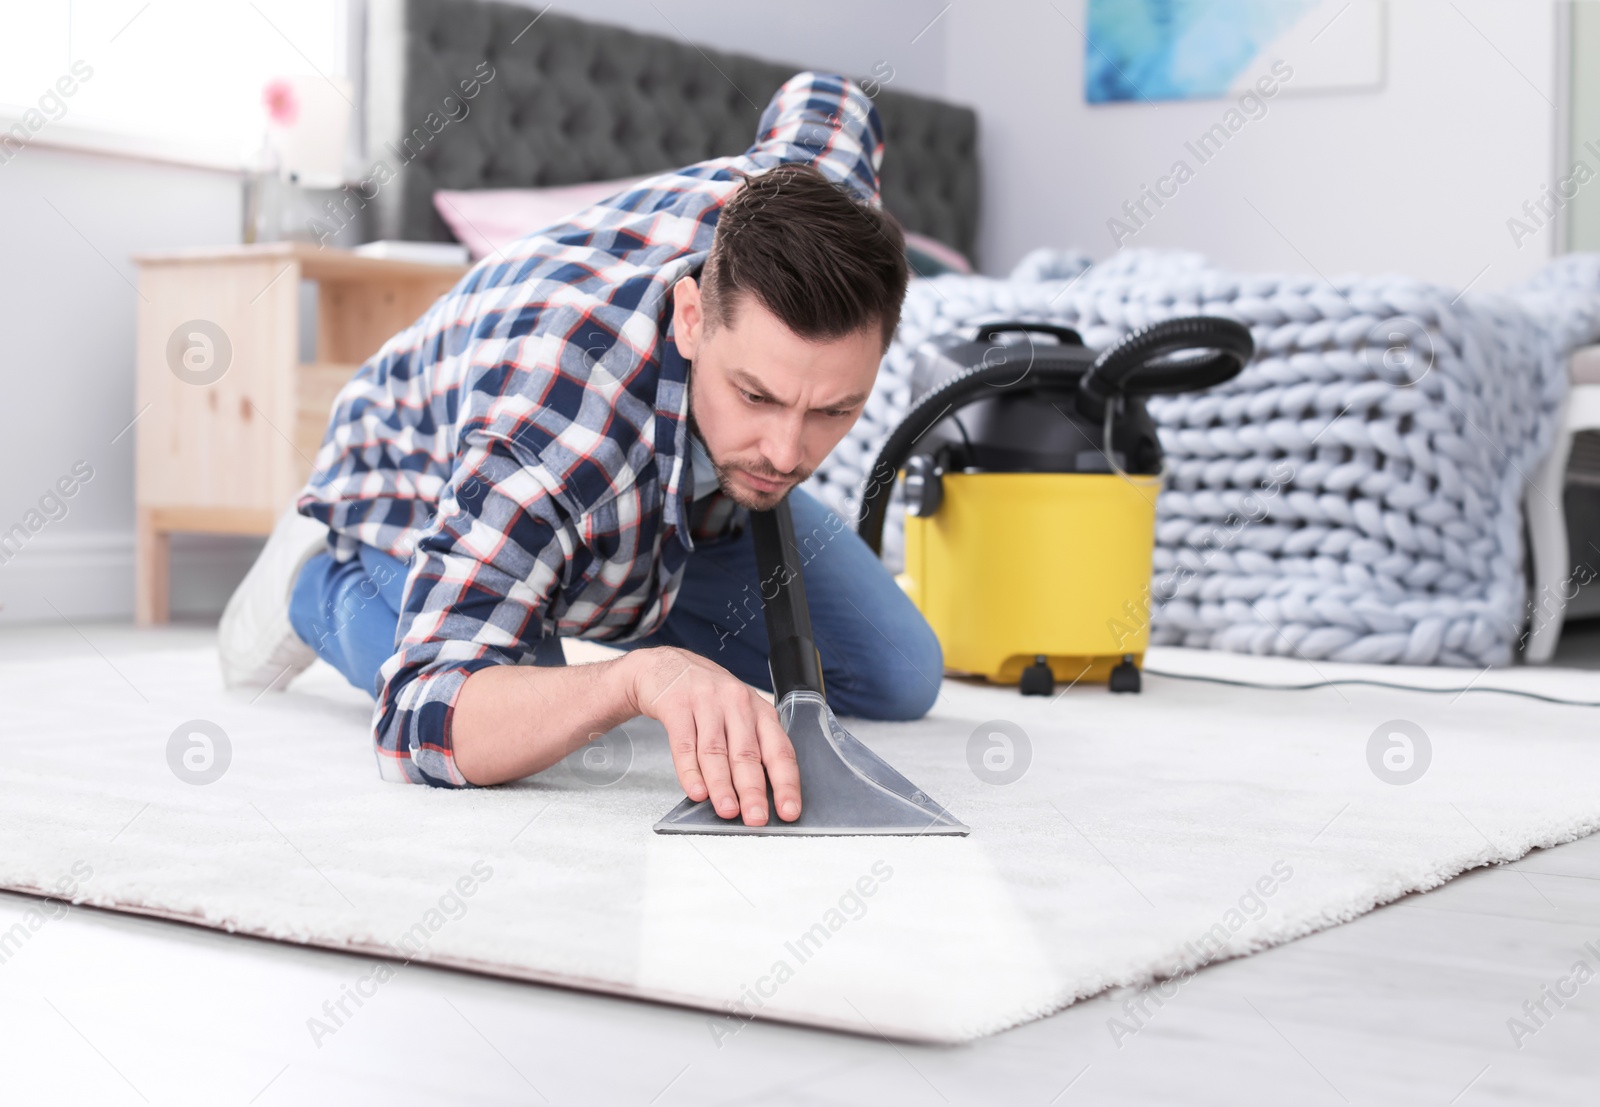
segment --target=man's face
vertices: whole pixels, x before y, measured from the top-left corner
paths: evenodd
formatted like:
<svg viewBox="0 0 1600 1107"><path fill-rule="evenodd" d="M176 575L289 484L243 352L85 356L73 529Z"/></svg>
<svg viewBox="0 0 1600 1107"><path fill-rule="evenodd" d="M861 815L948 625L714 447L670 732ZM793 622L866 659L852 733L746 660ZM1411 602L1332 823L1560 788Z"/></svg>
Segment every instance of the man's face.
<svg viewBox="0 0 1600 1107"><path fill-rule="evenodd" d="M707 330L696 280L685 276L674 285L674 338L680 353L690 361L690 426L705 442L724 494L753 511L773 508L791 488L807 478L855 423L871 390L882 354L880 331L876 324L841 338L812 343L796 335L752 296L741 295L726 325Z"/></svg>

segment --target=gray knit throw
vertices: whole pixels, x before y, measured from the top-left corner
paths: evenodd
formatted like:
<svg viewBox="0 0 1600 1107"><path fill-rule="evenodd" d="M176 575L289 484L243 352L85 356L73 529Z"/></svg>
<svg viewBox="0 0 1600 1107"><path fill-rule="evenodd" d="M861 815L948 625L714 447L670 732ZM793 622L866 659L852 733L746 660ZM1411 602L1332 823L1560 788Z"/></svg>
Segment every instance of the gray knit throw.
<svg viewBox="0 0 1600 1107"><path fill-rule="evenodd" d="M863 416L805 487L852 523L867 470L888 434L909 408L913 352L927 338L978 322L1017 318L1072 325L1095 350L1144 325L1177 316L1208 314L1239 319L1251 328L1258 355L1236 380L1204 393L1150 400L1169 467L1158 507L1151 593L1129 605L1125 626L1148 616L1154 643L1355 662L1484 666L1509 662L1527 616L1521 505L1527 482L1551 447L1566 389L1569 350L1600 337L1600 254L1567 255L1504 294L1465 293L1397 275L1337 277L1233 274L1187 252L1128 250L1099 265L1073 251L1038 250L1004 279L952 276L912 281L898 331ZM901 564L902 512L896 504L885 531L884 556L892 567Z"/></svg>

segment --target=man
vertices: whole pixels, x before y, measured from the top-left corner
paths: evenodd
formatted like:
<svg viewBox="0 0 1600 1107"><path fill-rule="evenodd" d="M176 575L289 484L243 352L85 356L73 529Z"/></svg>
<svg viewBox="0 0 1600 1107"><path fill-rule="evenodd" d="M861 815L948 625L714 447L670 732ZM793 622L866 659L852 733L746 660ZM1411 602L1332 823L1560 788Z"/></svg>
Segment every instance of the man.
<svg viewBox="0 0 1600 1107"><path fill-rule="evenodd" d="M774 94L749 151L658 176L480 262L412 326L390 340L340 393L311 479L229 604L219 631L224 674L231 686L276 686L320 656L377 699L373 729L383 778L455 787L505 782L543 770L623 721L643 713L664 723L680 785L696 801L710 796L719 814L765 825L769 776L779 819L796 819L802 802L793 751L772 705L750 686L771 690L749 513L790 499L829 699L838 713L896 720L922 717L936 696L943 658L936 637L884 567L845 523L798 488L858 419L897 323L907 279L902 232L877 205L883 127L871 100L845 78L804 72ZM608 662L565 668L560 636L606 640L629 652Z"/></svg>

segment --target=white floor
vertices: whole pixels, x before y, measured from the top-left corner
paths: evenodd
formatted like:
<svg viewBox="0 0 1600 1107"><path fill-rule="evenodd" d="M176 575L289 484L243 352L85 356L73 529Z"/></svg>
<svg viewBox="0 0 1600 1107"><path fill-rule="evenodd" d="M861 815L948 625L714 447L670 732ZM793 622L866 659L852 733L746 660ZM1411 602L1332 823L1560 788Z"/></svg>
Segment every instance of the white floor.
<svg viewBox="0 0 1600 1107"><path fill-rule="evenodd" d="M1248 958L1211 966L1163 1002L1133 1035L1112 1033L1130 994L1100 996L1052 1017L962 1048L940 1049L757 1023L719 1042L705 1013L417 967L408 967L357 1006L349 999L332 1034L308 1028L373 969L372 961L79 908L50 922L0 966L0 1101L75 1103L428 1103L811 1104L1374 1103L1593 1103L1600 1099L1600 960L1600 947L1600 835L1499 868L1468 873L1434 892L1409 897L1351 923ZM205 628L172 628L149 634L111 625L0 630L0 660L53 652L69 665L103 664L126 651L207 641ZM1568 634L1557 663L1600 669L1600 632L1578 629ZM1570 975L1580 958L1598 975L1559 1007L1540 990ZM37 904L26 897L0 894L0 934ZM1507 1020L1535 1021L1522 1009L1528 1000L1545 1003L1538 1030L1515 1041Z"/></svg>

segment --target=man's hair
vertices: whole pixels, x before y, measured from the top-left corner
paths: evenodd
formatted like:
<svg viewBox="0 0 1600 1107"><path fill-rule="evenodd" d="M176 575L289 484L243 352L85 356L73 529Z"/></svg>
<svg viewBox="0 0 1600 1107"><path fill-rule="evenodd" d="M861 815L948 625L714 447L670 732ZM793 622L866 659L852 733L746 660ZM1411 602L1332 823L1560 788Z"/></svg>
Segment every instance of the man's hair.
<svg viewBox="0 0 1600 1107"><path fill-rule="evenodd" d="M701 275L702 302L708 324L714 328L731 323L741 294L749 294L801 338L814 341L839 338L876 324L880 327L883 349L887 349L897 326L908 280L903 231L891 215L864 202L808 164L789 163L747 179L723 207Z"/></svg>

